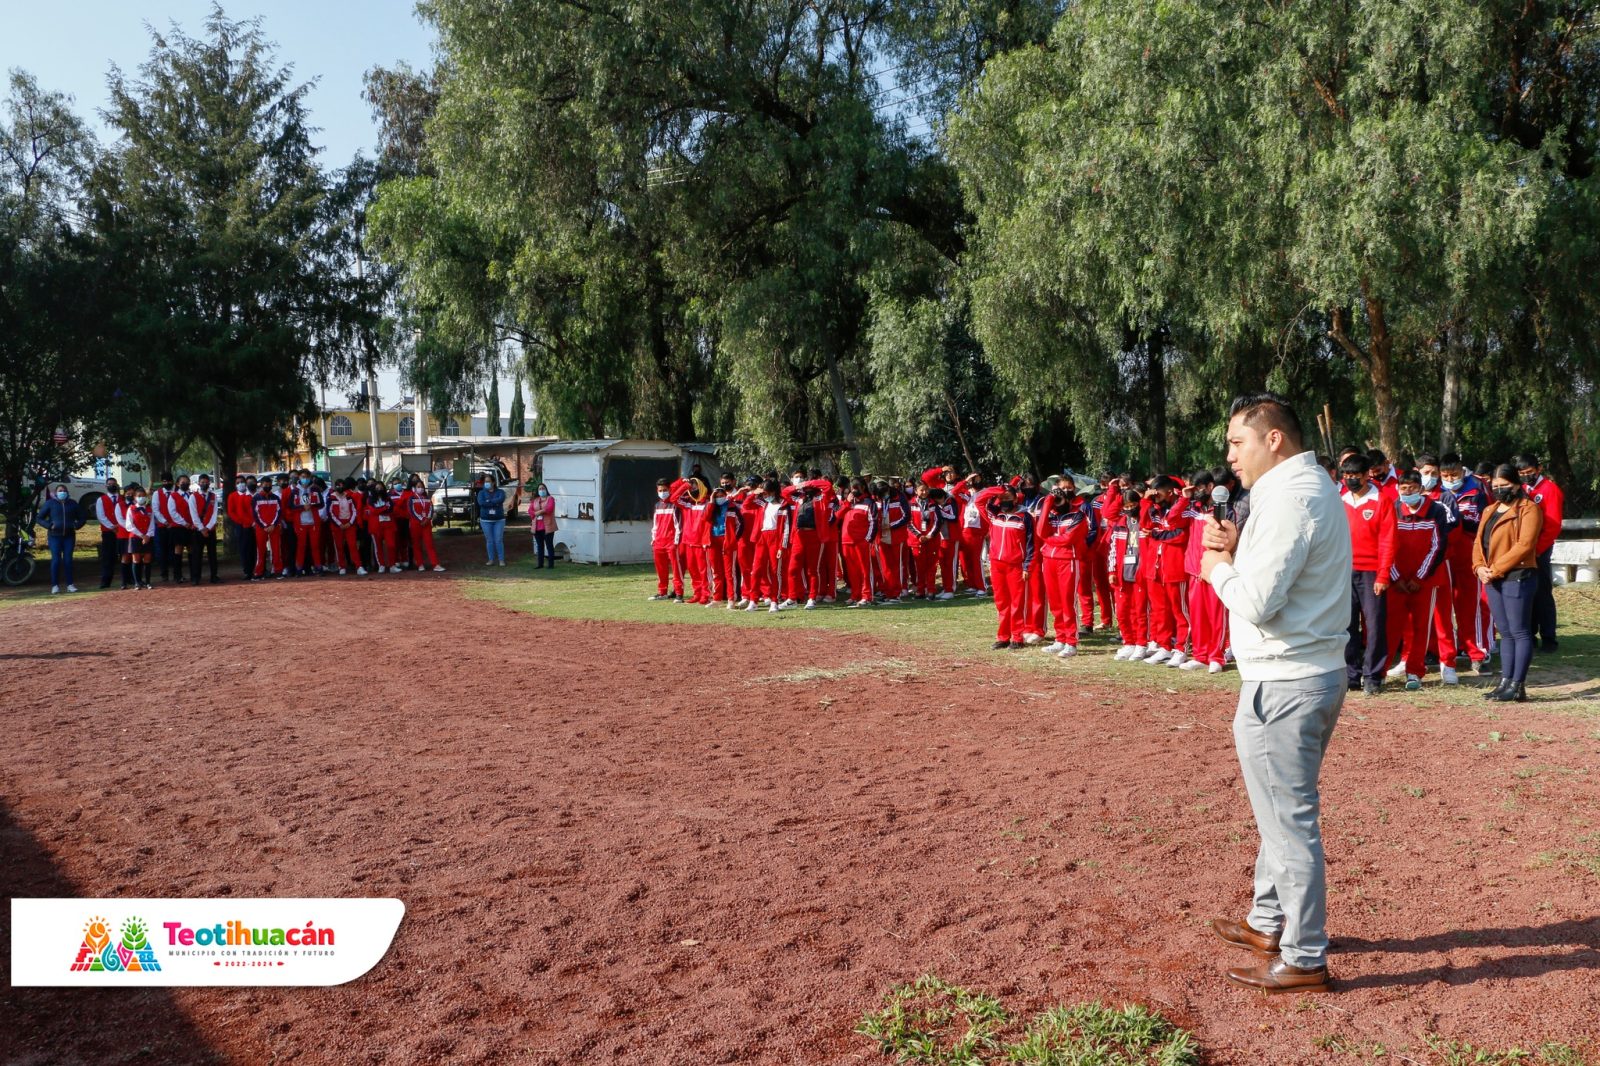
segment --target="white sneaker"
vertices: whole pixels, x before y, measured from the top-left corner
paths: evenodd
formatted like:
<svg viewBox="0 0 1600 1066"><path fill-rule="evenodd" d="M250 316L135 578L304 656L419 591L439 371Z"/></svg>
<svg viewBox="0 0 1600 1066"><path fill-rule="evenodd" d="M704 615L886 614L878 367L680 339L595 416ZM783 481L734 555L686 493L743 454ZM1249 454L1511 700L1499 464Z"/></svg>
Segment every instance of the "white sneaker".
<svg viewBox="0 0 1600 1066"><path fill-rule="evenodd" d="M798 602L794 599L786 598L779 604L780 609L786 609L798 606Z"/></svg>
<svg viewBox="0 0 1600 1066"><path fill-rule="evenodd" d="M61 588L57 585L51 585L51 594L54 595L59 594Z"/></svg>
<svg viewBox="0 0 1600 1066"><path fill-rule="evenodd" d="M1210 674L1218 674L1223 672L1225 668L1223 663L1212 662L1206 671Z"/></svg>
<svg viewBox="0 0 1600 1066"><path fill-rule="evenodd" d="M1063 644L1061 649L1057 654L1058 658L1065 659L1075 656L1077 653L1077 646L1067 644Z"/></svg>
<svg viewBox="0 0 1600 1066"><path fill-rule="evenodd" d="M1401 661L1389 669L1386 673L1386 677L1391 678L1398 678L1405 675L1406 671L1405 666L1405 662Z"/></svg>
<svg viewBox="0 0 1600 1066"><path fill-rule="evenodd" d="M1059 654L1067 645L1058 640L1044 647L1044 652L1048 654Z"/></svg>
<svg viewBox="0 0 1600 1066"><path fill-rule="evenodd" d="M768 608L768 613L778 613L782 608L778 603L774 602Z"/></svg>
<svg viewBox="0 0 1600 1066"><path fill-rule="evenodd" d="M392 572L397 568L393 567L388 567L380 566L378 570L380 574Z"/></svg>
<svg viewBox="0 0 1600 1066"><path fill-rule="evenodd" d="M346 576L347 572L346 568L338 568L338 576Z"/></svg>
<svg viewBox="0 0 1600 1066"><path fill-rule="evenodd" d="M1203 668L1206 664L1194 659L1189 659L1178 665L1178 668L1184 671L1195 671ZM1174 664L1169 661L1168 665L1170 666Z"/></svg>
<svg viewBox="0 0 1600 1066"><path fill-rule="evenodd" d="M1042 635L1035 633L1025 633L1023 640L1024 645L1033 646L1039 644L1042 640Z"/></svg>
<svg viewBox="0 0 1600 1066"><path fill-rule="evenodd" d="M934 599L941 600L949 600L955 598L954 592L944 591L936 595Z"/></svg>
<svg viewBox="0 0 1600 1066"><path fill-rule="evenodd" d="M1150 665L1158 665L1166 662L1171 657L1172 653L1159 648L1141 661Z"/></svg>
<svg viewBox="0 0 1600 1066"><path fill-rule="evenodd" d="M1459 679L1457 669L1451 666L1441 666L1441 680L1444 685L1455 685L1459 684Z"/></svg>
<svg viewBox="0 0 1600 1066"><path fill-rule="evenodd" d="M366 576L369 572L363 567L358 567L355 573L359 576Z"/></svg>
<svg viewBox="0 0 1600 1066"><path fill-rule="evenodd" d="M1180 649L1174 651L1168 659L1165 664L1170 667L1182 667L1187 660L1186 654Z"/></svg>
<svg viewBox="0 0 1600 1066"><path fill-rule="evenodd" d="M808 598L803 609L808 610L814 610L816 605L814 598Z"/></svg>
<svg viewBox="0 0 1600 1066"><path fill-rule="evenodd" d="M1142 657L1142 650L1138 645L1125 644L1114 654L1114 659L1118 661L1130 661L1136 658Z"/></svg>
<svg viewBox="0 0 1600 1066"><path fill-rule="evenodd" d="M1144 655L1147 656L1162 650L1159 645L1152 640L1145 645L1144 651Z"/></svg>
<svg viewBox="0 0 1600 1066"><path fill-rule="evenodd" d="M441 565L436 565L432 568L434 572L444 572L445 568Z"/></svg>
<svg viewBox="0 0 1600 1066"><path fill-rule="evenodd" d="M66 587L66 591L70 593L75 593L79 591L77 587L73 584L69 583Z"/></svg>
<svg viewBox="0 0 1600 1066"><path fill-rule="evenodd" d="M670 598L667 594L659 593L650 596L646 599L649 601L662 601Z"/></svg>
<svg viewBox="0 0 1600 1066"><path fill-rule="evenodd" d="M746 606L742 609L748 612L757 611L757 605L753 602L748 602Z"/></svg>

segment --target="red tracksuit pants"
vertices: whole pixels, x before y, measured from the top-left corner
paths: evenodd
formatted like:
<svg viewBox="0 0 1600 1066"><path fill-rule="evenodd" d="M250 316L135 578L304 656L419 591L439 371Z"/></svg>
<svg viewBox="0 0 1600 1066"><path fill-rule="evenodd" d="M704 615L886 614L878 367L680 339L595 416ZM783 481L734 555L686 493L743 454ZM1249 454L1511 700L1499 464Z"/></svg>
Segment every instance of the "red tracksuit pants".
<svg viewBox="0 0 1600 1066"><path fill-rule="evenodd" d="M1074 602L1080 581L1080 563L1076 558L1067 555L1058 557L1046 557L1036 562L1036 567L1042 571L1042 581L1045 597L1053 617L1055 640L1075 647L1079 641L1079 624Z"/></svg>
<svg viewBox="0 0 1600 1066"><path fill-rule="evenodd" d="M1047 628L1047 615L1042 568L1036 562L1027 575L1024 581L1023 625L1025 634L1029 634L1043 637Z"/></svg>
<svg viewBox="0 0 1600 1066"><path fill-rule="evenodd" d="M328 529L331 538L333 558L338 569L356 569L362 564L357 539L356 529L355 525L341 526L330 522Z"/></svg>
<svg viewBox="0 0 1600 1066"><path fill-rule="evenodd" d="M1150 630L1148 622L1148 601L1145 582L1137 579L1130 581L1122 579L1119 572L1114 583L1117 608L1117 618L1121 639L1124 645L1146 646L1150 638Z"/></svg>
<svg viewBox="0 0 1600 1066"><path fill-rule="evenodd" d="M1436 611L1436 630L1441 639L1453 615L1454 645L1458 653L1464 648L1472 662L1479 662L1487 657L1480 634L1486 623L1483 607L1484 597L1481 584L1473 570L1471 555L1452 556L1445 566L1447 586L1439 596L1439 607Z"/></svg>
<svg viewBox="0 0 1600 1066"><path fill-rule="evenodd" d="M982 563L982 554L984 542L984 531L980 528L963 528L960 533L959 548L961 574L964 584L971 590L982 591L986 589Z"/></svg>
<svg viewBox="0 0 1600 1066"><path fill-rule="evenodd" d="M1194 660L1210 664L1223 664L1227 638L1227 617L1226 610L1210 584L1196 576L1191 576L1189 582L1189 618Z"/></svg>
<svg viewBox="0 0 1600 1066"><path fill-rule="evenodd" d="M916 591L918 595L931 597L938 589L936 581L936 572L944 552L943 539L934 539L925 541L917 541L914 553L916 568Z"/></svg>
<svg viewBox="0 0 1600 1066"><path fill-rule="evenodd" d="M735 581L735 593L739 599L753 599L756 594L756 573L759 544L745 536L738 541L736 549L738 568Z"/></svg>
<svg viewBox="0 0 1600 1066"><path fill-rule="evenodd" d="M819 538L818 559L815 571L819 574L817 597L824 598L837 599L836 589L838 584L840 555L838 538L836 529L833 535L827 538Z"/></svg>
<svg viewBox="0 0 1600 1066"><path fill-rule="evenodd" d="M1079 581L1080 622L1084 627L1092 626L1094 617L1093 598L1098 597L1100 610L1100 624L1102 628L1109 628L1113 622L1112 583L1108 568L1109 562L1108 538L1103 535L1090 548L1089 558L1080 560Z"/></svg>
<svg viewBox="0 0 1600 1066"><path fill-rule="evenodd" d="M798 529L794 533L786 563L785 586L787 598L800 602L822 597L824 593L821 578L821 562L823 543L815 530Z"/></svg>
<svg viewBox="0 0 1600 1066"><path fill-rule="evenodd" d="M1190 630L1187 612L1187 580L1170 582L1152 578L1145 582L1150 605L1150 622L1151 638L1161 649L1175 651L1184 649L1188 641Z"/></svg>
<svg viewBox="0 0 1600 1066"><path fill-rule="evenodd" d="M990 583L998 621L996 641L1022 642L1024 633L1023 604L1025 582L1020 564L1000 562L990 557Z"/></svg>
<svg viewBox="0 0 1600 1066"><path fill-rule="evenodd" d="M690 590L690 602L700 604L709 603L711 598L708 568L708 549L703 545L695 544L682 546L684 564L689 576Z"/></svg>
<svg viewBox="0 0 1600 1066"><path fill-rule="evenodd" d="M903 531L892 534L890 542L886 544L880 543L877 555L879 585L887 599L897 599L907 586L907 577L915 571L909 569L907 565L909 555Z"/></svg>
<svg viewBox="0 0 1600 1066"><path fill-rule="evenodd" d="M375 562L381 567L392 567L396 565L396 531L393 522L382 522L368 528L373 541Z"/></svg>
<svg viewBox="0 0 1600 1066"><path fill-rule="evenodd" d="M712 582L712 600L718 602L730 602L733 598L731 584L735 563L736 550L734 538L728 534L720 535L712 534L707 556Z"/></svg>
<svg viewBox="0 0 1600 1066"><path fill-rule="evenodd" d="M782 599L782 576L781 567L785 560L783 555L780 534L775 530L764 530L759 533L760 538L757 547L755 594L758 598L770 600L775 602Z"/></svg>
<svg viewBox="0 0 1600 1066"><path fill-rule="evenodd" d="M420 570L424 565L439 566L438 559L435 549L431 523L408 520L414 565Z"/></svg>
<svg viewBox="0 0 1600 1066"><path fill-rule="evenodd" d="M296 568L306 569L308 554L311 566L320 569L322 564L321 539L321 522L315 522L310 525L300 524L297 529L296 546Z"/></svg>
<svg viewBox="0 0 1600 1066"><path fill-rule="evenodd" d="M850 591L851 602L871 601L873 597L873 546L870 542L850 543L841 541L841 549L845 564L846 576Z"/></svg>
<svg viewBox="0 0 1600 1066"><path fill-rule="evenodd" d="M658 582L657 595L667 595L670 579L672 594L681 598L684 590L682 569L679 562L679 554L676 545L670 545L663 547L659 546L653 547L653 556Z"/></svg>
<svg viewBox="0 0 1600 1066"><path fill-rule="evenodd" d="M951 537L942 540L939 562L942 591L953 593L955 585L955 577L959 552L959 545L956 538Z"/></svg>
<svg viewBox="0 0 1600 1066"><path fill-rule="evenodd" d="M1429 641L1429 633L1439 601L1449 598L1451 592L1442 567L1414 593L1403 592L1397 584L1391 584L1385 597L1387 604L1388 662L1392 665L1398 662L1400 649L1404 646L1406 674L1421 677L1426 671L1426 654ZM1453 636L1447 629L1437 632L1439 658L1442 665L1454 667L1457 648Z"/></svg>
<svg viewBox="0 0 1600 1066"><path fill-rule="evenodd" d="M281 527L275 525L269 528L257 527L255 531L256 543L256 560L254 573L257 578L263 576L267 553L270 548L274 573L282 573L285 568L285 562L282 556L282 536Z"/></svg>

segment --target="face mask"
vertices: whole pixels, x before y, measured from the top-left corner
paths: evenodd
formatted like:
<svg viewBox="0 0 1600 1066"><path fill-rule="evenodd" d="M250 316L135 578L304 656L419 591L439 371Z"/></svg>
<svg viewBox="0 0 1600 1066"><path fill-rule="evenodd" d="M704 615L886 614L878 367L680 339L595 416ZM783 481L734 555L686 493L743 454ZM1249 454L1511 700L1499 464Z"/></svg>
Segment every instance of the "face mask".
<svg viewBox="0 0 1600 1066"><path fill-rule="evenodd" d="M804 483L804 478L798 475L791 477L791 484L797 487L800 486Z"/></svg>
<svg viewBox="0 0 1600 1066"><path fill-rule="evenodd" d="M668 498L669 494L668 490L658 490L657 494L659 499L664 501Z"/></svg>
<svg viewBox="0 0 1600 1066"><path fill-rule="evenodd" d="M1426 491L1431 491L1439 485L1439 478L1433 475L1423 475L1421 479L1421 486Z"/></svg>
<svg viewBox="0 0 1600 1066"><path fill-rule="evenodd" d="M1363 492L1364 483L1362 479L1355 477L1345 477L1343 482L1347 490L1353 494L1357 494Z"/></svg>
<svg viewBox="0 0 1600 1066"><path fill-rule="evenodd" d="M1464 479L1460 480L1451 480L1447 479L1442 482L1445 489L1453 493L1459 492L1464 486Z"/></svg>
<svg viewBox="0 0 1600 1066"><path fill-rule="evenodd" d="M1541 475L1537 473L1526 473L1521 475L1521 480L1524 485L1533 485L1538 481Z"/></svg>
<svg viewBox="0 0 1600 1066"><path fill-rule="evenodd" d="M136 506L140 507L144 507L147 503L145 496L137 496L134 501Z"/></svg>
<svg viewBox="0 0 1600 1066"><path fill-rule="evenodd" d="M69 494L67 490L61 489L63 490L57 490L56 495L56 499L65 501L68 498Z"/></svg>
<svg viewBox="0 0 1600 1066"><path fill-rule="evenodd" d="M727 502L727 496L718 494L713 497L714 503L720 506Z"/></svg>
<svg viewBox="0 0 1600 1066"><path fill-rule="evenodd" d="M548 491L541 487L538 491L538 495L541 497L545 497L548 496Z"/></svg>
<svg viewBox="0 0 1600 1066"><path fill-rule="evenodd" d="M190 492L190 485L187 483L180 483L178 487L178 491L185 493Z"/></svg>
<svg viewBox="0 0 1600 1066"><path fill-rule="evenodd" d="M303 478L299 480L302 487L309 487L311 484L311 480L308 478Z"/></svg>
<svg viewBox="0 0 1600 1066"><path fill-rule="evenodd" d="M1416 507L1421 503L1424 497L1420 492L1413 494L1401 494L1399 497L1402 503L1408 507Z"/></svg>
<svg viewBox="0 0 1600 1066"><path fill-rule="evenodd" d="M1517 498L1518 488L1514 486L1507 486L1493 488L1494 495L1499 502L1505 504L1510 504Z"/></svg>

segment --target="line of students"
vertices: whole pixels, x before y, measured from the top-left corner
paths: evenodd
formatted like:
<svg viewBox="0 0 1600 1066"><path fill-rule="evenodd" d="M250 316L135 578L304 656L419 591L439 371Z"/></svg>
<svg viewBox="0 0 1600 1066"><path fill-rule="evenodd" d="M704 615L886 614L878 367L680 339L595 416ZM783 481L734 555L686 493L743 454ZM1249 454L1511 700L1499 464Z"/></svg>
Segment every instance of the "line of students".
<svg viewBox="0 0 1600 1066"><path fill-rule="evenodd" d="M1093 632L1097 602L1100 629L1117 628L1117 660L1220 673L1229 660L1226 610L1199 574L1203 545L1198 526L1216 515L1244 526L1250 497L1227 467L1139 480L1130 474L1106 478L1104 487L1063 474L1040 483L1027 473L993 484L981 473L960 478L948 465L911 478L829 480L817 470L795 470L785 485L772 473L742 481L726 473L714 488L697 478L658 481L652 540L657 582L652 599L775 612L833 601L857 608L888 601L952 599L959 579L971 596L993 596L997 615L996 649L1035 646L1065 659L1076 654L1081 633ZM1469 474L1459 455L1420 456L1399 475L1383 453L1347 448L1336 460L1318 460L1342 488L1353 549L1351 633L1346 652L1349 686L1377 694L1385 677L1406 677L1406 689L1418 689L1432 657L1445 684L1458 684L1460 659L1487 674L1497 630L1521 641L1515 610L1497 614L1508 571L1495 565L1488 535L1478 536L1485 507L1508 508L1524 497L1540 511L1534 567L1510 567L1509 603L1528 603L1547 650L1556 648L1553 596L1549 593L1550 550L1561 527L1563 498L1531 455L1500 468L1512 481L1486 489L1494 464ZM1513 699L1526 678L1526 657L1515 651L1501 658Z"/></svg>
<svg viewBox="0 0 1600 1066"><path fill-rule="evenodd" d="M185 555L189 583L200 584L203 562L208 561L210 582L218 583L217 539L221 518L225 515L244 579L285 578L293 575L395 573L407 568L443 572L433 542L433 502L423 480L414 474L406 484L387 485L378 479L336 480L331 487L305 470L276 478L241 476L224 501L203 473L192 489L189 477L165 477L152 493L136 483L120 488L109 478L106 492L96 503L94 516L100 535L101 588L110 588L119 562L123 589L151 589L157 566L162 581L185 583Z"/></svg>

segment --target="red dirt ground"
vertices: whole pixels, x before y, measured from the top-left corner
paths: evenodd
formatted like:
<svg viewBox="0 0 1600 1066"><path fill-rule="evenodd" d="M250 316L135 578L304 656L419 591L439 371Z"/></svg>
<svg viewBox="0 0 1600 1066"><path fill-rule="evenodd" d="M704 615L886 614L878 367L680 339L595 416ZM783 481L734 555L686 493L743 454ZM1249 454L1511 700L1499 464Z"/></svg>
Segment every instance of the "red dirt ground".
<svg viewBox="0 0 1600 1066"><path fill-rule="evenodd" d="M908 657L907 647L821 632L720 631L542 620L459 598L446 575L123 593L1 613L0 883L6 896L396 895L408 909L392 951L365 979L333 989L0 990L0 1062L365 1062L888 1063L853 1027L893 983L927 972L997 995L1018 1012L1098 997L1151 1004L1194 1031L1213 1064L1327 1062L1319 1036L1418 1048L1424 1032L1499 1047L1600 1037L1600 850L1595 724L1528 707L1500 710L1498 719L1383 700L1349 703L1324 772L1337 995L1268 999L1226 985L1220 969L1246 959L1208 934L1208 919L1245 911L1255 839L1230 739L1231 700L1054 681L974 658L927 658L912 673L866 672L829 681L754 681L803 667Z"/></svg>

